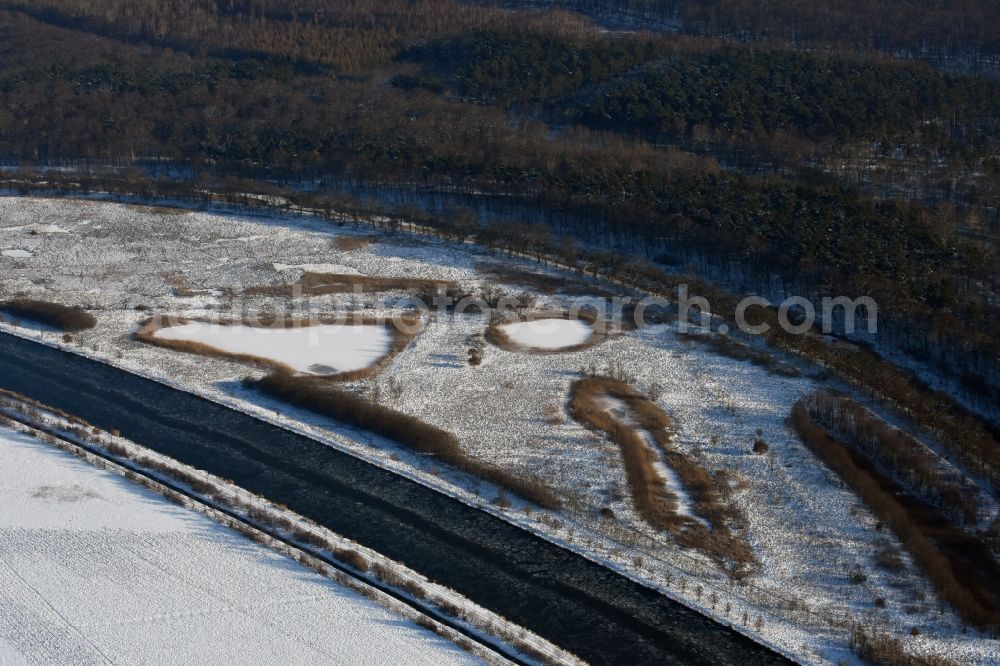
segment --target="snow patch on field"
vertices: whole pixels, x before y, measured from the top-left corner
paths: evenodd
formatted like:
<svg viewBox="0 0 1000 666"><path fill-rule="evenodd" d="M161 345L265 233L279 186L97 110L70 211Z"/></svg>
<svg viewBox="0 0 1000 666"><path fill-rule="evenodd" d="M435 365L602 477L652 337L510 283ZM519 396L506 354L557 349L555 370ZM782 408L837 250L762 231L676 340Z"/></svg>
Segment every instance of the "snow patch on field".
<svg viewBox="0 0 1000 666"><path fill-rule="evenodd" d="M280 272L299 270L305 272L330 274L345 275L362 275L358 270L341 264L323 263L308 263L291 265L275 262L273 265L275 269Z"/></svg>
<svg viewBox="0 0 1000 666"><path fill-rule="evenodd" d="M233 663L276 663L471 664L477 661L450 643L325 578L194 513L18 432L0 427L0 543L0 663Z"/></svg>
<svg viewBox="0 0 1000 666"><path fill-rule="evenodd" d="M559 318L545 318L527 321L502 324L498 328L510 341L516 345L528 348L551 350L558 350L577 346L588 342L594 333L594 329L587 323L583 321Z"/></svg>
<svg viewBox="0 0 1000 666"><path fill-rule="evenodd" d="M56 224L36 224L38 223L11 227L7 227L7 231L26 231L37 234L63 234L68 233L68 230Z"/></svg>
<svg viewBox="0 0 1000 666"><path fill-rule="evenodd" d="M388 353L391 345L391 333L385 326L371 325L321 325L290 328L271 328L237 325L222 325L205 322L190 322L185 324L160 329L154 333L154 337L163 340L199 343L230 354L251 356L276 362L289 367L298 372L325 375L359 370L374 364Z"/></svg>
<svg viewBox="0 0 1000 666"><path fill-rule="evenodd" d="M7 258L24 259L30 258L34 256L32 252L21 249L5 249L0 251L0 256L7 257Z"/></svg>

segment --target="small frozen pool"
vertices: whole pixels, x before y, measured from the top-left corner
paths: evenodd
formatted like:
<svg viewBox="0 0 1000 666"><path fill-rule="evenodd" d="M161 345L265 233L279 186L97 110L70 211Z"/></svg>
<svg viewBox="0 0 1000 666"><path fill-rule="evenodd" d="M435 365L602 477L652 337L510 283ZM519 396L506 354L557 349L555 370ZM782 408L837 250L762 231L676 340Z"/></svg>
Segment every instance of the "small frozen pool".
<svg viewBox="0 0 1000 666"><path fill-rule="evenodd" d="M499 325L498 329L512 344L523 347L545 350L559 350L578 346L589 342L594 334L594 329L587 321L559 318L545 318Z"/></svg>
<svg viewBox="0 0 1000 666"><path fill-rule="evenodd" d="M160 329L152 335L159 340L195 343L227 354L252 357L284 365L298 372L320 375L328 375L364 369L376 363L390 351L392 344L392 333L387 327L379 325L357 325L339 324L276 328L241 325L224 325L206 322L190 322Z"/></svg>

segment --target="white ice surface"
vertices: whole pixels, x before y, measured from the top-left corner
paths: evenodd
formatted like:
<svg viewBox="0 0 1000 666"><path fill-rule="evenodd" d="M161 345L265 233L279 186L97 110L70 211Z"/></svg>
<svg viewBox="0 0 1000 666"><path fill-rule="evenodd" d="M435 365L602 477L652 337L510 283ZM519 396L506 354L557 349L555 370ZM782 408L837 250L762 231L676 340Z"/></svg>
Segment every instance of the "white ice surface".
<svg viewBox="0 0 1000 666"><path fill-rule="evenodd" d="M514 343L524 347L549 350L557 350L576 346L585 343L590 339L594 332L593 328L584 321L556 318L547 318L528 321L505 324L498 328Z"/></svg>
<svg viewBox="0 0 1000 666"><path fill-rule="evenodd" d="M291 328L269 328L234 325L227 326L204 322L190 322L185 324L160 329L153 335L163 340L186 341L200 343L231 354L246 355L273 360L290 367L297 371L323 375L362 369L375 363L387 353L391 344L391 336L387 327L375 325L322 325Z"/></svg>
<svg viewBox="0 0 1000 666"><path fill-rule="evenodd" d="M148 491L23 434L0 427L0 607L0 663L231 664L471 664L476 660L450 643L283 556L258 545L192 511L177 506Z"/></svg>

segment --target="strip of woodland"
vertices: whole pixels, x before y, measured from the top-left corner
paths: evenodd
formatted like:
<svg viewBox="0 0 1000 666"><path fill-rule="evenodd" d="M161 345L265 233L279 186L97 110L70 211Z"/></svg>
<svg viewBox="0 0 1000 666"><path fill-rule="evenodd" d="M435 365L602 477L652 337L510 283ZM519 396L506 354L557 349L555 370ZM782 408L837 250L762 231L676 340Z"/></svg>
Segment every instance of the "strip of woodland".
<svg viewBox="0 0 1000 666"><path fill-rule="evenodd" d="M846 446L813 420L805 403L800 400L791 411L791 424L805 445L850 487L871 511L893 531L914 560L931 582L942 600L952 606L963 620L977 627L994 631L1000 628L1000 601L996 594L995 583L1000 572L988 551L983 549L977 561L968 562L969 546L974 545L965 536L941 530L948 520L933 511L907 499L899 486L878 473L865 455ZM948 548L951 539L961 545Z"/></svg>

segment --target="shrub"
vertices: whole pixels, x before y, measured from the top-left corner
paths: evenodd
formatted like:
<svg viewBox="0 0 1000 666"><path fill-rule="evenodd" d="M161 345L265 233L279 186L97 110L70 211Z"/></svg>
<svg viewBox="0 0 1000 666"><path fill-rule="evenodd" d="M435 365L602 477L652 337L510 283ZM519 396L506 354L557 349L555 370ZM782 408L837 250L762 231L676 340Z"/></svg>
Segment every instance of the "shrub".
<svg viewBox="0 0 1000 666"><path fill-rule="evenodd" d="M369 571L369 564L366 558L356 551L347 549L335 549L333 552L334 557L344 563L361 572L365 572Z"/></svg>
<svg viewBox="0 0 1000 666"><path fill-rule="evenodd" d="M504 509L512 507L511 501L506 497L501 488L501 492L494 498L493 503L497 506Z"/></svg>
<svg viewBox="0 0 1000 666"><path fill-rule="evenodd" d="M341 252L348 252L363 248L377 241L377 236L337 236L333 242L334 246Z"/></svg>
<svg viewBox="0 0 1000 666"><path fill-rule="evenodd" d="M875 557L876 563L881 567L890 571L898 571L903 569L904 565L903 561L897 549L886 542L880 543L880 545Z"/></svg>
<svg viewBox="0 0 1000 666"><path fill-rule="evenodd" d="M413 581L406 580L400 585L401 589L408 593L414 598L423 600L427 596L426 591L421 585Z"/></svg>
<svg viewBox="0 0 1000 666"><path fill-rule="evenodd" d="M44 301L27 299L14 299L0 302L0 309L13 316L27 319L51 326L66 332L76 332L93 328L97 323L96 317L78 307L72 307Z"/></svg>
<svg viewBox="0 0 1000 666"><path fill-rule="evenodd" d="M856 625L852 630L850 642L853 650L864 660L874 666L955 666L954 662L934 654L926 655L914 655L907 652L903 643L900 639L873 628Z"/></svg>
<svg viewBox="0 0 1000 666"><path fill-rule="evenodd" d="M483 360L482 355L482 351L477 348L470 348L468 351L468 361L469 365L475 367L481 365Z"/></svg>
<svg viewBox="0 0 1000 666"><path fill-rule="evenodd" d="M386 584L395 587L403 587L408 581L397 573L394 569L380 562L374 562L370 568L371 572L380 580Z"/></svg>

